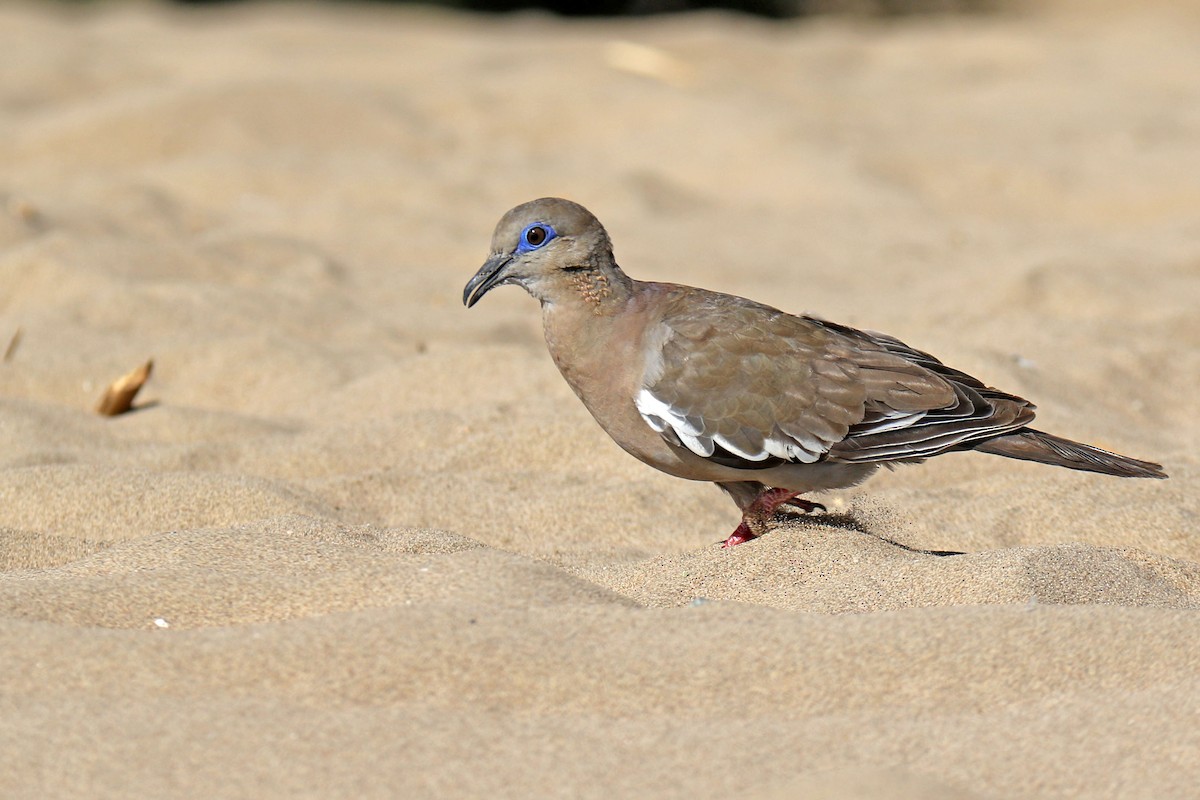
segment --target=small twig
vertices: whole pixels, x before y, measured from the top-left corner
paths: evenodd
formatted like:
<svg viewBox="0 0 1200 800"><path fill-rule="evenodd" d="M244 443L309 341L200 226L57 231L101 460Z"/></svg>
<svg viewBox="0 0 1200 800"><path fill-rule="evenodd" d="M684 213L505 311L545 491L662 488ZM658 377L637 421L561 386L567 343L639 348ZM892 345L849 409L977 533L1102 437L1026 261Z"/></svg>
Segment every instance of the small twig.
<svg viewBox="0 0 1200 800"><path fill-rule="evenodd" d="M23 331L21 327L17 327L10 340L1 360L5 363L9 362L15 353L21 341L23 335Z"/></svg>
<svg viewBox="0 0 1200 800"><path fill-rule="evenodd" d="M116 416L131 410L134 398L148 379L153 367L153 361L149 360L144 364L116 380L108 387L96 408L97 413L107 416Z"/></svg>

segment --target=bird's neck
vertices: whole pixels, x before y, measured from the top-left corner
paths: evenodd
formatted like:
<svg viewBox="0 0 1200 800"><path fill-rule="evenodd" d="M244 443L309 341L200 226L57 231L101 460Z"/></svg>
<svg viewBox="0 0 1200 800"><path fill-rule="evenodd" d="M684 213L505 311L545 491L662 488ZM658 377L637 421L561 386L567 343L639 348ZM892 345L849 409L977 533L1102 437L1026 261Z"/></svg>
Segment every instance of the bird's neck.
<svg viewBox="0 0 1200 800"><path fill-rule="evenodd" d="M561 288L560 296L567 302L554 305L576 306L590 315L603 317L623 312L628 304L633 290L633 281L614 264L584 264L561 272L561 279L566 285Z"/></svg>
<svg viewBox="0 0 1200 800"><path fill-rule="evenodd" d="M578 300L573 297L570 302L542 303L545 338L550 354L569 384L590 408L595 382L608 383L618 378L613 374L617 365L629 364L636 359L641 343L640 329L641 305L638 292L639 284L621 273L596 275L582 272L574 273L578 278Z"/></svg>

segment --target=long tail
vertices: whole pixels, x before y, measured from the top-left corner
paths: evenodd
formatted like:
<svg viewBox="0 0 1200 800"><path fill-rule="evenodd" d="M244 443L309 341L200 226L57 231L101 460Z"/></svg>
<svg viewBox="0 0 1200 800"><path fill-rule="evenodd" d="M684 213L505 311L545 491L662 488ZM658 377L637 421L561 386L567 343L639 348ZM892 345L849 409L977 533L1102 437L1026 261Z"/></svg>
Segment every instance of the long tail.
<svg viewBox="0 0 1200 800"><path fill-rule="evenodd" d="M1028 428L975 444L972 449L979 451L1022 460L1029 460L1047 464L1123 477L1164 479L1168 477L1160 464L1138 460Z"/></svg>

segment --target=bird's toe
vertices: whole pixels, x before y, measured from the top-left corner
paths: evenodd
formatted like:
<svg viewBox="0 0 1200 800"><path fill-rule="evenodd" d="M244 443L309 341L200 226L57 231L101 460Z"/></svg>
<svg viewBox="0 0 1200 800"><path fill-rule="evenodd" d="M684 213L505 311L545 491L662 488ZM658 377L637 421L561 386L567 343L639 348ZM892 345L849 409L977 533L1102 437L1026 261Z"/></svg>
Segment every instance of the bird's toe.
<svg viewBox="0 0 1200 800"><path fill-rule="evenodd" d="M721 542L721 548L730 548L744 543L758 536L751 531L750 527L744 519L731 535Z"/></svg>
<svg viewBox="0 0 1200 800"><path fill-rule="evenodd" d="M826 514L828 510L823 504L798 498L794 498L782 504L777 508L775 513L781 515L789 517L797 517L806 515L818 511Z"/></svg>

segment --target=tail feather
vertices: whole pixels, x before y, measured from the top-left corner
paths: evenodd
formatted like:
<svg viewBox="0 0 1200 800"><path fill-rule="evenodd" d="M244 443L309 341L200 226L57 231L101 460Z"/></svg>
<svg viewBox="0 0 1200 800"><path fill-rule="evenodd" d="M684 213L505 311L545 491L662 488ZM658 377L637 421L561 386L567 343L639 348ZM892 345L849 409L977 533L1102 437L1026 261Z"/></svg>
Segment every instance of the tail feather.
<svg viewBox="0 0 1200 800"><path fill-rule="evenodd" d="M1138 460L1028 428L980 442L971 448L979 451L1017 459L1034 461L1047 464L1123 477L1163 479L1168 477L1160 464Z"/></svg>

